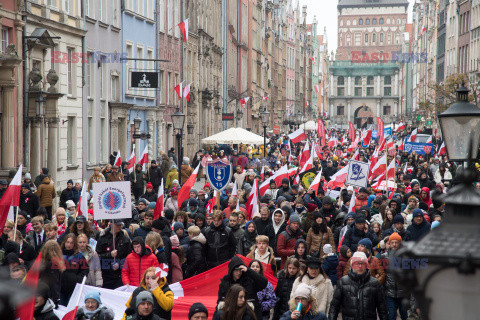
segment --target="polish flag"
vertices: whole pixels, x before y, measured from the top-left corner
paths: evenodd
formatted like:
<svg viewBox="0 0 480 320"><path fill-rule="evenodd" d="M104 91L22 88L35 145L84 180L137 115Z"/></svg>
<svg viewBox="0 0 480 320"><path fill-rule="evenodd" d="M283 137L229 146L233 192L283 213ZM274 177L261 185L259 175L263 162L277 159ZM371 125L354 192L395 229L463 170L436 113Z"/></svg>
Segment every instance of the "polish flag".
<svg viewBox="0 0 480 320"><path fill-rule="evenodd" d="M148 144L146 144L145 148L139 161L138 164L142 165L142 169L145 173L146 171L146 167L148 163L149 159L148 148Z"/></svg>
<svg viewBox="0 0 480 320"><path fill-rule="evenodd" d="M323 172L323 168L321 167L320 166L320 170L317 174L315 178L310 185L310 187L309 188L315 191L315 195L319 194L318 193L318 191L321 181L321 177Z"/></svg>
<svg viewBox="0 0 480 320"><path fill-rule="evenodd" d="M211 200L209 202L209 206L207 206L208 213L212 213L213 211L213 209L216 204L218 195L218 191L216 190L214 190L213 196Z"/></svg>
<svg viewBox="0 0 480 320"><path fill-rule="evenodd" d="M246 203L246 207L249 220L255 218L256 216L260 216L259 212L258 197L258 192L257 181L255 178L252 188L252 190L249 195Z"/></svg>
<svg viewBox="0 0 480 320"><path fill-rule="evenodd" d="M415 128L412 132L409 139L409 142L416 142L417 134L417 128Z"/></svg>
<svg viewBox="0 0 480 320"><path fill-rule="evenodd" d="M289 154L287 162L288 160L288 162L292 162L293 160L292 151L290 143L290 140L288 140L288 148Z"/></svg>
<svg viewBox="0 0 480 320"><path fill-rule="evenodd" d="M404 174L408 173L407 172L407 163L405 163L405 165L403 173Z"/></svg>
<svg viewBox="0 0 480 320"><path fill-rule="evenodd" d="M292 133L288 135L288 137L292 142L293 143L297 143L307 138L307 137L303 129L301 128L299 128L299 129Z"/></svg>
<svg viewBox="0 0 480 320"><path fill-rule="evenodd" d="M439 156L440 156L446 153L446 151L445 142L442 142L442 144L439 149L437 153L438 155Z"/></svg>
<svg viewBox="0 0 480 320"><path fill-rule="evenodd" d="M383 142L384 138L384 124L383 120L379 117L377 117L377 141L382 142Z"/></svg>
<svg viewBox="0 0 480 320"><path fill-rule="evenodd" d="M79 303L82 296L82 293L84 289L86 278L86 276L84 276L83 280L80 287L76 302L75 307L74 309L66 313L62 318L62 320L74 320L76 317L76 315Z"/></svg>
<svg viewBox="0 0 480 320"><path fill-rule="evenodd" d="M384 154L373 167L371 176L374 177L378 176L385 172L387 168L387 159L386 154Z"/></svg>
<svg viewBox="0 0 480 320"><path fill-rule="evenodd" d="M387 168L387 180L391 179L389 178L395 179L395 159L392 159L392 160Z"/></svg>
<svg viewBox="0 0 480 320"><path fill-rule="evenodd" d="M319 93L320 89L319 91L319 85L315 85L314 87L314 91L317 93Z"/></svg>
<svg viewBox="0 0 480 320"><path fill-rule="evenodd" d="M335 189L337 187L342 187L345 183L347 178L348 170L348 166L346 166L344 167L332 176L331 175L331 180L327 183L327 187L331 189Z"/></svg>
<svg viewBox="0 0 480 320"><path fill-rule="evenodd" d="M271 181L272 180L274 180L277 186L277 187L281 185L283 178L288 178L288 169L287 165L284 165L278 170L274 173L274 175L269 178L262 183L259 188L260 196L263 196L268 188Z"/></svg>
<svg viewBox="0 0 480 320"><path fill-rule="evenodd" d="M183 93L183 97L188 101L190 101L190 96L191 96L190 92L190 88L192 83L189 84L184 88Z"/></svg>
<svg viewBox="0 0 480 320"><path fill-rule="evenodd" d="M335 147L336 145L337 147L338 141L336 137L331 137L329 141L328 140L327 145L331 148Z"/></svg>
<svg viewBox="0 0 480 320"><path fill-rule="evenodd" d="M90 197L90 195L87 189L89 187L88 186L85 180L83 184L80 197L79 200L77 210L77 215L82 215L87 217L88 213L88 201Z"/></svg>
<svg viewBox="0 0 480 320"><path fill-rule="evenodd" d="M305 163L300 171L297 175L294 181L296 183L294 184L299 184L300 180L300 174L305 172L313 168L313 152L312 154Z"/></svg>
<svg viewBox="0 0 480 320"><path fill-rule="evenodd" d="M199 163L191 175L180 189L180 190L177 197L178 203L178 207L180 208L184 200L188 199L191 188L194 186L199 169L201 163ZM215 204L216 203L212 204L215 205Z"/></svg>
<svg viewBox="0 0 480 320"><path fill-rule="evenodd" d="M297 174L298 170L298 168L296 167L295 167L288 169L288 171L287 176L289 180Z"/></svg>
<svg viewBox="0 0 480 320"><path fill-rule="evenodd" d="M304 148L299 160L300 166L303 166L305 163L310 157L310 150L308 140L307 140Z"/></svg>
<svg viewBox="0 0 480 320"><path fill-rule="evenodd" d="M183 82L179 84L175 87L174 88L175 92L176 92L179 99L182 99L183 91Z"/></svg>
<svg viewBox="0 0 480 320"><path fill-rule="evenodd" d="M399 132L400 131L405 130L406 126L401 122L400 123L397 127L395 131L395 132Z"/></svg>
<svg viewBox="0 0 480 320"><path fill-rule="evenodd" d="M315 57L313 57L310 59L314 64L315 62Z"/></svg>
<svg viewBox="0 0 480 320"><path fill-rule="evenodd" d="M364 145L367 146L371 143L370 142L372 134L372 130L364 130L363 134L362 132L362 137Z"/></svg>
<svg viewBox="0 0 480 320"><path fill-rule="evenodd" d="M132 148L132 152L130 157L128 161L128 165L127 169L129 172L133 172L135 168L136 159L135 158L135 144L133 144Z"/></svg>
<svg viewBox="0 0 480 320"><path fill-rule="evenodd" d="M268 95L262 98L264 100L268 100L269 96Z"/></svg>
<svg viewBox="0 0 480 320"><path fill-rule="evenodd" d="M323 121L321 119L317 119L317 133L320 144L322 147L325 143L325 129Z"/></svg>
<svg viewBox="0 0 480 320"><path fill-rule="evenodd" d="M380 145L378 151L381 152L385 149L386 143L387 142L383 139L382 141L381 139Z"/></svg>
<svg viewBox="0 0 480 320"><path fill-rule="evenodd" d="M22 180L22 175L23 165L20 165L18 170L14 177L5 191L5 192L0 200L0 235L2 235L5 224L10 211L11 207L19 206Z"/></svg>
<svg viewBox="0 0 480 320"><path fill-rule="evenodd" d="M247 97L240 99L240 102L241 108L244 108L247 104L250 98L251 97Z"/></svg>
<svg viewBox="0 0 480 320"><path fill-rule="evenodd" d="M261 172L260 175L261 180L263 181L265 176L264 174L265 166L262 166Z"/></svg>
<svg viewBox="0 0 480 320"><path fill-rule="evenodd" d="M355 201L356 197L355 192L354 192L351 197L350 204L348 209L348 213L353 212L355 212Z"/></svg>
<svg viewBox="0 0 480 320"><path fill-rule="evenodd" d="M154 210L154 220L159 219L162 215L163 217L164 205L164 188L163 179L161 179L161 184L158 190L158 193L156 203Z"/></svg>
<svg viewBox="0 0 480 320"><path fill-rule="evenodd" d="M357 148L352 158L354 160L359 161L359 152L358 148Z"/></svg>
<svg viewBox="0 0 480 320"><path fill-rule="evenodd" d="M119 149L117 152L117 155L114 162L114 165L117 166L121 167L121 163L122 161L120 151Z"/></svg>
<svg viewBox="0 0 480 320"><path fill-rule="evenodd" d="M401 143L398 148L399 151L403 151L404 150L404 146L406 138L404 139L403 140L402 138Z"/></svg>
<svg viewBox="0 0 480 320"><path fill-rule="evenodd" d="M432 135L430 135L426 142L427 143L432 143L433 139L432 140Z"/></svg>
<svg viewBox="0 0 480 320"><path fill-rule="evenodd" d="M34 292L38 286L39 277L41 265L42 257L42 252L40 252L29 271L28 272L22 282L22 284L31 288ZM17 306L16 313L16 320L30 320L34 318L35 296L33 296L22 304Z"/></svg>
<svg viewBox="0 0 480 320"><path fill-rule="evenodd" d="M239 197L238 196L237 185L236 180L233 184L233 186L231 196Z"/></svg>
<svg viewBox="0 0 480 320"><path fill-rule="evenodd" d="M386 146L387 150L392 148L394 147L394 143L393 139L389 139L388 141L387 139Z"/></svg>
<svg viewBox="0 0 480 320"><path fill-rule="evenodd" d="M185 20L178 24L178 28L179 27L183 37L183 42L187 42L188 41L188 37L189 23L187 18L186 20Z"/></svg>
<svg viewBox="0 0 480 320"><path fill-rule="evenodd" d="M349 121L348 136L348 137L350 141L354 141L355 139L355 129L353 123Z"/></svg>

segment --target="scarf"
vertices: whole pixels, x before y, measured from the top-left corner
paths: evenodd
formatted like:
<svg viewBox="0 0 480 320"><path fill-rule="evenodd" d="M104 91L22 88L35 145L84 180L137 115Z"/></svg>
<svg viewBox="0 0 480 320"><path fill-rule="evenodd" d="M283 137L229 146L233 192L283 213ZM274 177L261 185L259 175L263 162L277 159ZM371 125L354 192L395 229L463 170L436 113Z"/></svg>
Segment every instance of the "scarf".
<svg viewBox="0 0 480 320"><path fill-rule="evenodd" d="M101 308L101 304L99 304L98 308L96 310L92 311L90 311L85 308L84 309L84 313L87 318L87 319L91 319L100 309Z"/></svg>
<svg viewBox="0 0 480 320"><path fill-rule="evenodd" d="M254 255L255 259L267 264L269 263L270 257L270 253L268 249L266 251L264 255L260 255L257 247L254 252Z"/></svg>

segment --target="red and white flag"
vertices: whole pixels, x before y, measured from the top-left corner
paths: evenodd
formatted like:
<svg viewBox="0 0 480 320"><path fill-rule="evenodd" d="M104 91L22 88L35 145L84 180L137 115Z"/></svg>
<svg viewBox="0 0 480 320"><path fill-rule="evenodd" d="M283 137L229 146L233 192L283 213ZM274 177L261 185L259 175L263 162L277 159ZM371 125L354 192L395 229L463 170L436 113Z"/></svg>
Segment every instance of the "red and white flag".
<svg viewBox="0 0 480 320"><path fill-rule="evenodd" d="M325 142L325 129L323 121L321 119L317 119L317 133L319 141L321 146L324 146Z"/></svg>
<svg viewBox="0 0 480 320"><path fill-rule="evenodd" d="M332 137L331 137L329 141L328 140L327 145L331 148L335 148L333 147L337 146L338 142L338 139L334 136Z"/></svg>
<svg viewBox="0 0 480 320"><path fill-rule="evenodd" d="M319 85L315 85L314 87L314 91L317 93L319 93L320 89Z"/></svg>
<svg viewBox="0 0 480 320"><path fill-rule="evenodd" d="M353 212L355 212L355 202L356 196L354 191L351 197L350 204L348 209L348 213Z"/></svg>
<svg viewBox="0 0 480 320"><path fill-rule="evenodd" d="M321 167L320 166L320 170L315 177L315 178L310 185L310 187L309 188L315 191L315 195L319 194L318 193L318 191L321 181L321 177L323 172L323 168Z"/></svg>
<svg viewBox="0 0 480 320"><path fill-rule="evenodd" d="M299 160L300 166L303 166L305 163L310 157L310 150L308 140L307 140L305 144L305 146L303 150Z"/></svg>
<svg viewBox="0 0 480 320"><path fill-rule="evenodd" d="M305 106L308 107L309 105L309 101L306 101Z"/></svg>
<svg viewBox="0 0 480 320"><path fill-rule="evenodd" d="M249 220L250 220L256 217L256 216L260 216L259 211L258 198L258 193L257 180L255 179L253 184L252 189L248 197L248 199L246 203L246 207Z"/></svg>
<svg viewBox="0 0 480 320"><path fill-rule="evenodd" d="M19 206L20 197L22 180L22 173L23 165L20 165L18 170L14 177L5 191L5 192L0 200L0 235L2 235L5 224L10 211L11 207Z"/></svg>
<svg viewBox="0 0 480 320"><path fill-rule="evenodd" d="M116 166L121 167L122 160L121 157L120 150L118 150L117 153L117 155L115 159L114 164Z"/></svg>
<svg viewBox="0 0 480 320"><path fill-rule="evenodd" d="M300 174L305 172L313 168L313 152L311 155L302 167L302 169L298 173L294 181L296 183L294 184L299 184L300 180Z"/></svg>
<svg viewBox="0 0 480 320"><path fill-rule="evenodd" d="M370 179L371 179L382 174L382 173L384 174L387 168L387 158L385 153L375 164L372 170L372 173Z"/></svg>
<svg viewBox="0 0 480 320"><path fill-rule="evenodd" d="M179 99L182 99L183 97L183 82L174 87L175 92L176 92Z"/></svg>
<svg viewBox="0 0 480 320"><path fill-rule="evenodd" d="M440 156L441 156L446 153L445 141L444 143L443 141L437 153L439 157Z"/></svg>
<svg viewBox="0 0 480 320"><path fill-rule="evenodd" d="M342 187L345 183L347 178L348 172L348 166L346 166L344 167L332 176L331 175L331 180L327 183L327 187L331 189L335 189L337 187Z"/></svg>
<svg viewBox="0 0 480 320"><path fill-rule="evenodd" d="M192 83L188 84L183 90L183 97L188 101L190 101L190 96L191 96L190 92L190 88Z"/></svg>
<svg viewBox="0 0 480 320"><path fill-rule="evenodd" d="M148 142L145 147L141 157L138 163L138 164L142 165L142 169L145 173L146 171L146 167L148 163L149 159L148 148Z"/></svg>
<svg viewBox="0 0 480 320"><path fill-rule="evenodd" d="M245 108L243 107L247 106L248 100L249 102L250 97L247 97L240 99L240 104L241 108Z"/></svg>
<svg viewBox="0 0 480 320"><path fill-rule="evenodd" d="M409 142L416 142L417 134L417 128L415 128L412 132L409 139Z"/></svg>
<svg viewBox="0 0 480 320"><path fill-rule="evenodd" d="M268 100L269 96L268 95L262 98L264 100Z"/></svg>
<svg viewBox="0 0 480 320"><path fill-rule="evenodd" d="M353 123L349 121L348 137L351 142L353 142L355 139L355 129Z"/></svg>
<svg viewBox="0 0 480 320"><path fill-rule="evenodd" d="M261 181L263 181L265 176L264 174L265 166L262 166L261 172L260 175Z"/></svg>
<svg viewBox="0 0 480 320"><path fill-rule="evenodd" d="M367 146L370 144L372 134L372 130L364 130L362 133L362 137L364 145Z"/></svg>
<svg viewBox="0 0 480 320"><path fill-rule="evenodd" d="M136 160L135 157L135 144L133 144L132 148L132 152L130 157L128 161L128 165L127 169L129 172L133 172L135 169Z"/></svg>
<svg viewBox="0 0 480 320"><path fill-rule="evenodd" d="M426 142L427 143L432 143L433 139L432 140L432 135L430 135Z"/></svg>
<svg viewBox="0 0 480 320"><path fill-rule="evenodd" d="M352 158L354 160L359 161L359 149L357 148Z"/></svg>
<svg viewBox="0 0 480 320"><path fill-rule="evenodd" d="M234 181L231 195L232 196L238 197L237 185L236 181Z"/></svg>
<svg viewBox="0 0 480 320"><path fill-rule="evenodd" d="M80 197L79 199L77 211L77 215L82 215L86 217L87 217L88 213L88 201L90 197L90 195L87 189L88 185L87 185L86 181L83 181L83 184Z"/></svg>
<svg viewBox="0 0 480 320"><path fill-rule="evenodd" d="M281 185L283 178L288 178L288 169L287 165L284 165L278 170L274 173L274 175L269 178L262 183L259 188L260 196L261 198L265 193L266 191L269 187L271 180L274 180L278 188Z"/></svg>
<svg viewBox="0 0 480 320"><path fill-rule="evenodd" d="M395 177L395 165L396 167L395 159L392 159L392 160L387 168L387 173L386 171L387 176L386 180L393 179L394 181Z"/></svg>
<svg viewBox="0 0 480 320"><path fill-rule="evenodd" d="M189 23L187 18L186 20L185 20L178 24L178 28L179 27L182 34L183 40L183 42L187 42L188 41L188 37Z"/></svg>
<svg viewBox="0 0 480 320"><path fill-rule="evenodd" d="M209 205L207 206L208 212L208 213L212 213L213 211L213 209L216 204L218 195L218 191L216 190L214 190L213 196L211 200L209 201Z"/></svg>
<svg viewBox="0 0 480 320"><path fill-rule="evenodd" d="M74 320L76 317L76 315L79 303L82 296L82 293L84 289L86 278L86 276L84 276L83 280L80 287L76 302L75 307L74 309L66 313L62 318L62 320Z"/></svg>
<svg viewBox="0 0 480 320"><path fill-rule="evenodd" d="M159 219L162 215L163 217L164 205L164 188L163 179L161 179L161 184L158 190L157 198L156 203L154 210L154 220Z"/></svg>
<svg viewBox="0 0 480 320"><path fill-rule="evenodd" d="M199 163L191 175L180 189L180 190L177 197L178 203L178 207L180 208L183 202L184 201L189 198L189 194L192 187L194 186L199 169L201 163Z"/></svg>
<svg viewBox="0 0 480 320"><path fill-rule="evenodd" d="M378 140L381 144L383 142L384 138L384 124L383 120L379 117L377 117L377 142Z"/></svg>
<svg viewBox="0 0 480 320"><path fill-rule="evenodd" d="M292 142L293 143L297 143L307 138L307 137L303 129L301 128L298 129L292 133L288 135L288 137Z"/></svg>
<svg viewBox="0 0 480 320"><path fill-rule="evenodd" d="M40 252L29 271L28 272L22 282L22 284L31 288L35 293L38 286L39 277L41 265L42 257L42 252ZM30 320L34 318L35 296L29 299L22 304L16 307L16 320Z"/></svg>
<svg viewBox="0 0 480 320"><path fill-rule="evenodd" d="M388 139L386 143L386 146L387 150L392 148L394 147L394 143L393 139Z"/></svg>
<svg viewBox="0 0 480 320"><path fill-rule="evenodd" d="M395 132L399 132L400 131L405 130L406 127L401 121L395 130Z"/></svg>
<svg viewBox="0 0 480 320"><path fill-rule="evenodd" d="M404 174L408 173L407 172L407 163L405 163L405 165L403 173Z"/></svg>

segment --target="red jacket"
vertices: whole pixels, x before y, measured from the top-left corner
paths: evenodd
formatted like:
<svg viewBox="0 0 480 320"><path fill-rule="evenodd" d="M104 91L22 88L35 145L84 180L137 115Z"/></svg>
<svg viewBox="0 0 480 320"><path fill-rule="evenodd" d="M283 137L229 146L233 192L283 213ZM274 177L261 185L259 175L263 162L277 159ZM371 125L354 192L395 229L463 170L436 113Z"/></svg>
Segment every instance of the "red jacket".
<svg viewBox="0 0 480 320"><path fill-rule="evenodd" d="M368 202L368 196L364 199L360 199L359 196L356 196L355 203L355 212L359 212L357 211L363 206L367 206Z"/></svg>
<svg viewBox="0 0 480 320"><path fill-rule="evenodd" d="M301 238L304 232L299 228L296 233L293 233L290 228L290 226L287 226L286 230L280 233L277 240L277 253L281 258L281 265L280 269L283 269L288 256L294 255L295 251L295 246L297 239Z"/></svg>
<svg viewBox="0 0 480 320"><path fill-rule="evenodd" d="M124 285L128 284L134 286L139 286L141 280L146 269L150 267L159 267L158 260L149 247L145 245L144 248L144 254L141 256L137 254L133 251L127 256L124 264L122 270L122 281Z"/></svg>

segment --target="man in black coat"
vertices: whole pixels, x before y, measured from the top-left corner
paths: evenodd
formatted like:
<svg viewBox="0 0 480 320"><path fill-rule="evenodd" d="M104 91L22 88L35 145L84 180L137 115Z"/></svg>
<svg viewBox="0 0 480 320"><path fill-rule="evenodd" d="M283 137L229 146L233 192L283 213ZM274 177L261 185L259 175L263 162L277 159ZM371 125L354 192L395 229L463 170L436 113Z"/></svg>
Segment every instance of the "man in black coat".
<svg viewBox="0 0 480 320"><path fill-rule="evenodd" d="M113 225L113 223L100 235L96 246L96 250L101 261L101 266L103 281L103 287L109 289L115 289L123 285L121 277L121 271L124 260L131 251L130 240L126 234L122 231L123 222L117 219ZM115 234L115 244L113 244L113 234Z"/></svg>
<svg viewBox="0 0 480 320"><path fill-rule="evenodd" d="M213 221L211 225L206 228L204 234L207 241L205 246L206 250L206 260L208 268L213 268L231 259L235 254L237 245L237 241L233 233L230 228L225 226L223 222L223 213L217 210L213 214Z"/></svg>
<svg viewBox="0 0 480 320"><path fill-rule="evenodd" d="M156 160L151 160L151 165L148 171L148 180L153 186L154 191L155 189L155 193L158 193L158 189L163 179L163 174L161 168L157 166Z"/></svg>
<svg viewBox="0 0 480 320"><path fill-rule="evenodd" d="M257 293L258 292L266 288L268 281L264 276L248 268L238 256L234 256L231 260L228 266L228 274L223 277L220 283L219 287L217 304L225 299L226 293L231 286L235 284L240 284L246 291L247 293L246 300L253 302L257 319L262 319L262 307L258 300Z"/></svg>
<svg viewBox="0 0 480 320"><path fill-rule="evenodd" d="M188 236L190 239L189 246L186 255L187 259L185 273L185 278L188 278L206 271L205 252L206 237L200 232L200 228L196 226L192 226L188 228Z"/></svg>
<svg viewBox="0 0 480 320"><path fill-rule="evenodd" d="M37 214L38 209L40 206L40 202L38 196L33 193L29 185L30 184L24 184L22 185L19 204L20 209L27 212L31 217L35 217Z"/></svg>
<svg viewBox="0 0 480 320"><path fill-rule="evenodd" d="M339 280L335 289L329 312L328 320L336 320L341 311L343 320L354 320L358 319L369 320L377 320L377 312L380 320L389 320L386 302L382 286L378 280L371 276L367 269L368 264L368 260L364 252L355 252L351 259L352 263L350 273Z"/></svg>
<svg viewBox="0 0 480 320"><path fill-rule="evenodd" d="M404 225L404 219L402 215L398 214L394 216L393 220L393 224L389 229L385 230L384 235L383 233L383 238L389 236L395 232L397 232L401 237L403 241L409 241L413 240L411 236L410 231L407 230Z"/></svg>
<svg viewBox="0 0 480 320"><path fill-rule="evenodd" d="M348 246L353 253L357 250L358 242L364 238L368 238L372 241L372 245L375 246L379 243L379 240L375 233L370 229L366 223L365 214L360 213L355 216L355 221L348 228L344 236L343 245Z"/></svg>

